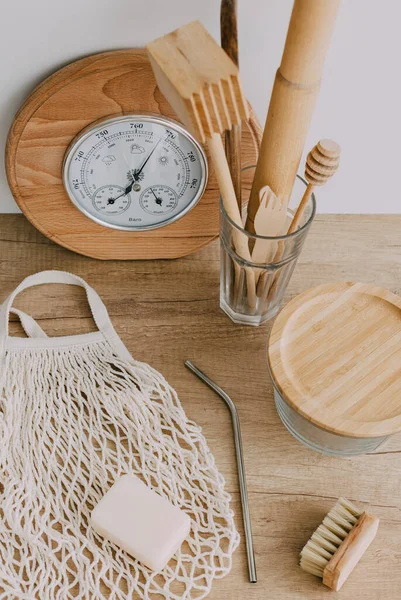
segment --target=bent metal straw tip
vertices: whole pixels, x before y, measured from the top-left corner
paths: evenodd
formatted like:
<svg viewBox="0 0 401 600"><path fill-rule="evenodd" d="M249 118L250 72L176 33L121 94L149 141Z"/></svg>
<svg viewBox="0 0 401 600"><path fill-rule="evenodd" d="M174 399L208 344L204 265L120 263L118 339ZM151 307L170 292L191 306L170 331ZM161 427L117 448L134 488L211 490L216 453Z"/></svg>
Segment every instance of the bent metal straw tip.
<svg viewBox="0 0 401 600"><path fill-rule="evenodd" d="M192 363L191 361L187 360L184 365L187 367L222 398L230 410L232 419L238 471L244 528L245 532L249 577L250 583L257 583L257 577L252 535L251 520L250 516L244 463L240 425L238 414L234 403L228 394Z"/></svg>

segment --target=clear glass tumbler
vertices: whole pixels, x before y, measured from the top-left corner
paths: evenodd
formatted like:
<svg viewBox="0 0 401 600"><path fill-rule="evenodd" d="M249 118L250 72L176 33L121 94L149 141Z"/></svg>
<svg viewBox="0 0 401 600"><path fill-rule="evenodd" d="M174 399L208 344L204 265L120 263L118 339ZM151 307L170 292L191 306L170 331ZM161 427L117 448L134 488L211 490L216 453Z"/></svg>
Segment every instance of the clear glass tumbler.
<svg viewBox="0 0 401 600"><path fill-rule="evenodd" d="M268 237L252 234L237 226L228 216L220 198L220 245L221 249L220 272L220 308L236 323L257 326L275 316L279 309L289 282L315 214L316 204L314 195L312 194L297 230L293 234L274 237ZM284 229L288 230L293 215L305 191L307 182L298 176L295 182L287 213L287 221ZM242 194L245 202L249 197L255 167L249 167L243 170ZM254 262L252 258L255 254L256 247L259 262ZM260 262L261 254L265 259Z"/></svg>

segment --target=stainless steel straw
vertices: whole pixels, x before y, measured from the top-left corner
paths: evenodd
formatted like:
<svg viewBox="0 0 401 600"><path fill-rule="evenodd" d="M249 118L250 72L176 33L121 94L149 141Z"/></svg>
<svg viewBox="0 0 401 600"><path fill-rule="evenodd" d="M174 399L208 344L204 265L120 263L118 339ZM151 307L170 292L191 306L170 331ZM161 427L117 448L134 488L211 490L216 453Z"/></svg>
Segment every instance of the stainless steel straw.
<svg viewBox="0 0 401 600"><path fill-rule="evenodd" d="M252 532L245 472L240 425L239 419L235 404L227 394L215 383L192 363L188 360L184 363L189 369L217 393L224 401L230 410L232 421L234 436L241 500L246 543L249 577L250 583L257 583L257 578L254 551L253 545Z"/></svg>

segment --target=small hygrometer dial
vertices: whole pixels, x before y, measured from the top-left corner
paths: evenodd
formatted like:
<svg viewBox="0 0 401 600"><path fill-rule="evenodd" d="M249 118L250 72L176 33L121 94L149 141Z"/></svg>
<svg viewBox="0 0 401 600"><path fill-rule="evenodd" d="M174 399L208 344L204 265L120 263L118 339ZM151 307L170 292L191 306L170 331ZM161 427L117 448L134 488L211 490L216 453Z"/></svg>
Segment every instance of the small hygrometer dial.
<svg viewBox="0 0 401 600"><path fill-rule="evenodd" d="M193 137L177 123L169 119L148 115L130 115L104 121L88 128L77 137L67 152L64 165L64 183L71 200L87 216L103 225L118 229L134 231L151 229L167 225L185 215L201 198L207 182L207 163L203 150Z"/></svg>
<svg viewBox="0 0 401 600"><path fill-rule="evenodd" d="M155 186L151 186L142 193L140 199L140 203L143 209L155 215L161 214L165 214L173 210L177 205L178 200L176 192L171 188L165 185L157 185Z"/></svg>

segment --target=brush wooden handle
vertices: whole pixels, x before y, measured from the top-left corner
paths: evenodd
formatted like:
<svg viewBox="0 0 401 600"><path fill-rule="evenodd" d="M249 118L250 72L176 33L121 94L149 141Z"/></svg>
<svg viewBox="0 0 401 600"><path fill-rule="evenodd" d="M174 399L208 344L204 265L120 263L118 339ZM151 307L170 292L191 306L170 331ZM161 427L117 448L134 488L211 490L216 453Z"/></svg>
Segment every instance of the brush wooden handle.
<svg viewBox="0 0 401 600"><path fill-rule="evenodd" d="M379 523L379 519L376 517L364 512L353 529L350 532L333 556L324 570L323 577L323 583L333 590L338 591L342 586L373 540L377 532Z"/></svg>
<svg viewBox="0 0 401 600"><path fill-rule="evenodd" d="M282 202L288 204L298 168L320 85L323 65L328 48L340 0L295 0L281 64L276 76L265 126L257 168L248 207L247 229L253 233L253 223L259 203L258 192L265 185L269 185Z"/></svg>
<svg viewBox="0 0 401 600"><path fill-rule="evenodd" d="M239 65L238 54L237 10L237 0L222 0L221 5L220 17L221 45L223 49L237 66ZM231 130L226 131L225 136L225 149L239 209L242 211L241 191L241 125L233 125Z"/></svg>

